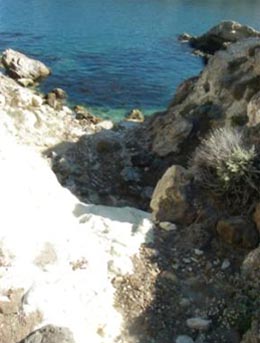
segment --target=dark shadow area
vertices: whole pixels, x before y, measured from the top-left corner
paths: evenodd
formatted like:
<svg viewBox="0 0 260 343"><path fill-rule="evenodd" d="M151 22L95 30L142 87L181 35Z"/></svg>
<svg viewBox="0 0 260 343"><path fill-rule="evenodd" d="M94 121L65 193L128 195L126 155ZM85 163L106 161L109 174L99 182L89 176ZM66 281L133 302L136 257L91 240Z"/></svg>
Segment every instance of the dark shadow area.
<svg viewBox="0 0 260 343"><path fill-rule="evenodd" d="M121 122L115 126L113 130L103 130L89 135L85 135L79 138L78 142L63 142L44 152L44 155L51 160L52 168L60 183L67 188L83 202L99 205L114 206L129 206L145 210L149 210L149 204L155 185L168 167L173 164L175 158L169 155L165 157L161 157L152 152L151 145L152 136L148 130L148 125L140 123Z"/></svg>

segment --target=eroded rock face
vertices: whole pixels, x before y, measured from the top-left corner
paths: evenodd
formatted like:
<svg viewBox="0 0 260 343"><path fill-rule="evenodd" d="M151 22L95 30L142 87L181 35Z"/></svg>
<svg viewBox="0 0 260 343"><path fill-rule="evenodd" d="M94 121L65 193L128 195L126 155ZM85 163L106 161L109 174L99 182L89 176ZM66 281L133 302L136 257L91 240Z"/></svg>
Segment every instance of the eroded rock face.
<svg viewBox="0 0 260 343"><path fill-rule="evenodd" d="M51 72L49 68L41 62L30 58L23 54L17 51L10 49L8 49L3 52L2 58L2 62L8 74L13 78L19 81L19 79L25 79L29 82L28 80L36 81L37 80L48 76Z"/></svg>
<svg viewBox="0 0 260 343"><path fill-rule="evenodd" d="M72 334L69 329L60 327L56 327L51 325L47 325L47 326L35 331L19 343L75 343L75 341Z"/></svg>
<svg viewBox="0 0 260 343"><path fill-rule="evenodd" d="M248 26L241 25L240 23L233 21L224 21L210 29L209 31L202 35L197 37L188 36L186 35L180 37L181 40L188 41L192 47L198 50L204 54L213 55L216 51L226 49L229 44L236 42L243 39L255 37L260 37L260 32L259 32Z"/></svg>
<svg viewBox="0 0 260 343"><path fill-rule="evenodd" d="M158 183L154 191L150 205L153 211L153 216L156 221L166 221L180 223L184 223L188 224L192 223L195 217L195 211L192 203L193 199L192 188L192 179L190 173L181 166L175 165L168 169Z"/></svg>

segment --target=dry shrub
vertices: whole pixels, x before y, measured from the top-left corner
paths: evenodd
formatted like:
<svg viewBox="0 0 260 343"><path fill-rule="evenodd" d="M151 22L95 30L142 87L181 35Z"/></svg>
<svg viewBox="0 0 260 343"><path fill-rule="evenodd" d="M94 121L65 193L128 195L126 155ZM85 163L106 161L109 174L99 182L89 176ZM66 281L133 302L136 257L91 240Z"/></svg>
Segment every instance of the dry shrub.
<svg viewBox="0 0 260 343"><path fill-rule="evenodd" d="M200 186L205 189L210 191L213 195L221 200L224 206L228 206L228 209L239 213L248 210L254 200L259 199L260 191L259 187L260 183L260 159L255 147L247 143L242 133L232 128L222 128L212 131L210 135L204 139L196 150L191 160L191 167L194 173L195 179Z"/></svg>

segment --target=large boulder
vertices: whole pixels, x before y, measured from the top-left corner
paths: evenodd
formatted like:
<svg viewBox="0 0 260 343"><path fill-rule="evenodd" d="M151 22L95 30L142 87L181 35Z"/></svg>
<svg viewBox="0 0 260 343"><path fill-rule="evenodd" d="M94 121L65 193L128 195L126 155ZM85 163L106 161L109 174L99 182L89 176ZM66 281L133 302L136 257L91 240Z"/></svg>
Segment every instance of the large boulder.
<svg viewBox="0 0 260 343"><path fill-rule="evenodd" d="M192 47L207 55L213 55L216 51L226 49L229 44L236 42L243 39L255 37L260 37L260 32L259 32L248 26L242 25L240 23L233 21L223 21L209 30L209 31L202 35L197 37L195 36L182 35L181 37L184 41L188 41Z"/></svg>
<svg viewBox="0 0 260 343"><path fill-rule="evenodd" d="M3 52L2 58L2 62L9 76L10 76L16 80L24 79L29 80L35 81L48 76L51 72L49 68L46 65L39 61L28 57L25 55L17 51L10 49L8 49Z"/></svg>
<svg viewBox="0 0 260 343"><path fill-rule="evenodd" d="M196 214L193 204L192 179L190 173L185 168L175 165L168 169L158 183L154 191L150 205L153 211L153 216L155 221L166 222L184 223L189 224L193 222Z"/></svg>

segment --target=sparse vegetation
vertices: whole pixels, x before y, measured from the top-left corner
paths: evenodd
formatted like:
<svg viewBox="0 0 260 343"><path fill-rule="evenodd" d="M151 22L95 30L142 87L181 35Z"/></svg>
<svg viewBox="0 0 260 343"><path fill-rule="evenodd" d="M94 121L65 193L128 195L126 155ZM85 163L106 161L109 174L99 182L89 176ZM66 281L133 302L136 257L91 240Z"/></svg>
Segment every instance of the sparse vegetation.
<svg viewBox="0 0 260 343"><path fill-rule="evenodd" d="M201 142L200 146L196 150L191 160L191 166L195 175L195 179L201 187L212 192L213 195L221 199L230 210L241 213L241 210L248 210L254 200L260 197L260 190L259 186L260 176L260 158L254 146L249 144L244 138L243 133L231 128L226 127L215 130Z"/></svg>

